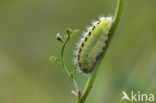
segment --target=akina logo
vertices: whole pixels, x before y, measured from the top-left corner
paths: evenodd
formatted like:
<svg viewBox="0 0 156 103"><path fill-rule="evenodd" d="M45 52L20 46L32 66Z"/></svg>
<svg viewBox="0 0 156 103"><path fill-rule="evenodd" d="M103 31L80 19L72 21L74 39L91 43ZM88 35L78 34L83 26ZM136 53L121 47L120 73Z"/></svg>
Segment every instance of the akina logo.
<svg viewBox="0 0 156 103"><path fill-rule="evenodd" d="M152 94L148 94L142 93L139 91L137 92L131 91L129 95L124 91L122 91L123 97L122 96L121 101L128 100L128 101L132 101L133 103L136 102L141 102L145 103L154 102L155 100L154 94L150 93Z"/></svg>

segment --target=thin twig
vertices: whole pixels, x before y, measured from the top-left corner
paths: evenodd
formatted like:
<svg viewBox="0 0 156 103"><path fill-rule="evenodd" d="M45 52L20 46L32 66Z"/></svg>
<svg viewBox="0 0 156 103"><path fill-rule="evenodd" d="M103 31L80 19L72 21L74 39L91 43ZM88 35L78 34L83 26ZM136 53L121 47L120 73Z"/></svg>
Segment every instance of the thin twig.
<svg viewBox="0 0 156 103"><path fill-rule="evenodd" d="M61 56L62 66L68 76L70 77L71 75L65 64L63 56L64 56L64 51L65 47L68 42L70 38L70 36L69 34L64 44L63 45L61 52ZM72 81L75 88L78 93L79 89L75 79L73 78L71 78L71 82Z"/></svg>

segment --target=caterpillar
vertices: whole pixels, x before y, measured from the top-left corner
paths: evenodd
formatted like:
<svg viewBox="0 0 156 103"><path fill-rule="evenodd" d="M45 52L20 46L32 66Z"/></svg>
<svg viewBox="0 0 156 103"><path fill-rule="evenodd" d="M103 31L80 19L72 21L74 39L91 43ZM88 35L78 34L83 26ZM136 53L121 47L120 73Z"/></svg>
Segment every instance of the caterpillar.
<svg viewBox="0 0 156 103"><path fill-rule="evenodd" d="M95 65L98 60L99 56L101 55L104 50L105 46L107 45L106 42L108 40L109 36L110 35L108 35L113 23L113 18L111 17L100 17L98 21L96 21L92 22L92 26L90 27L88 27L86 32L82 33L82 37L78 43L77 42L77 47L74 53L76 56L75 60L74 58L74 63L77 64L78 67L82 72L87 73L91 73Z"/></svg>

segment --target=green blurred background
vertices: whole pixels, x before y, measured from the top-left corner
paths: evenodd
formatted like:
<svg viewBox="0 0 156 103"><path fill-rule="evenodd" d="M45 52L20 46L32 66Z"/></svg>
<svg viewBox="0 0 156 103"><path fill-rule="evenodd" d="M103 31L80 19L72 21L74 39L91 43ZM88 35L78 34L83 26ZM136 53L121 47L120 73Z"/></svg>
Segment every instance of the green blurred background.
<svg viewBox="0 0 156 103"><path fill-rule="evenodd" d="M60 52L60 43L57 42L55 36L57 32L65 35L66 28L80 29L82 32L86 26L91 24L90 23L93 19L97 20L97 17L102 14L109 15L114 13L116 6L117 0L0 0L0 103L75 103L75 97L69 92L73 88L69 79L61 69L56 65L48 61L48 58L52 55L59 56ZM128 92L133 91L140 91L143 93L156 93L156 20L156 0L125 0L125 4L124 13L118 30L114 37L101 66L93 88L86 102L87 103L121 103L122 91L124 90ZM76 43L80 37L78 33L70 42L66 49L65 55L66 63L70 66L74 57L75 56L71 55ZM83 87L87 76L80 73L77 73L77 79L81 88Z"/></svg>

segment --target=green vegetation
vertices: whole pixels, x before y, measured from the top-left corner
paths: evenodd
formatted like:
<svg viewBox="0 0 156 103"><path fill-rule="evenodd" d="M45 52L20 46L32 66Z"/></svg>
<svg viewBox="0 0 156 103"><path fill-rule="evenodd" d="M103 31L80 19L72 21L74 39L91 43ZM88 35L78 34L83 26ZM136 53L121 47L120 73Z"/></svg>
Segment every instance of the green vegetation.
<svg viewBox="0 0 156 103"><path fill-rule="evenodd" d="M53 59L57 59L57 65L53 64L47 60L52 55L59 57L62 44L56 41L56 33L65 34L65 29L69 27L75 29L84 30L85 26L90 24L90 22L100 16L100 14L107 14L104 16L109 16L109 14L113 14L116 8L117 0L77 0L79 1L71 0L0 0L0 103L71 103L75 103L75 96L72 95L70 91L75 89L71 84L70 80L60 68L60 58L50 58ZM139 91L144 94L145 93L149 94L152 93L156 94L156 62L156 37L155 20L156 16L155 12L156 8L156 0L125 0L123 15L118 29L113 38L99 69L92 89L85 102L88 103L121 103L122 91L124 90L129 93L133 90L137 93ZM80 39L80 32L73 36L67 44L64 54L65 63L70 70L68 71L73 71L74 65L72 65L74 56L72 55L75 44ZM80 91L83 91L86 82L88 78L88 75L84 75L80 72L75 73L75 79L79 87ZM128 103L128 101L123 101L123 103Z"/></svg>

